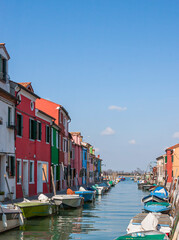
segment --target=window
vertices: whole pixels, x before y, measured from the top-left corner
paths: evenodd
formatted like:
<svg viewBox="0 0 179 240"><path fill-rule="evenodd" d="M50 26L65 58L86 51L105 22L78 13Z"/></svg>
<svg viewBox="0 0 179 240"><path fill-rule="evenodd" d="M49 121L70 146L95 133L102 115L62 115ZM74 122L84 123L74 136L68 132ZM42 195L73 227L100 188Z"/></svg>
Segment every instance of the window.
<svg viewBox="0 0 179 240"><path fill-rule="evenodd" d="M21 183L21 160L17 159L17 183Z"/></svg>
<svg viewBox="0 0 179 240"><path fill-rule="evenodd" d="M17 113L17 135L22 137L23 133L23 116L21 114Z"/></svg>
<svg viewBox="0 0 179 240"><path fill-rule="evenodd" d="M35 140L37 137L37 122L35 120L31 119L29 119L29 136L31 140Z"/></svg>
<svg viewBox="0 0 179 240"><path fill-rule="evenodd" d="M50 128L47 124L46 127L46 143L50 143Z"/></svg>
<svg viewBox="0 0 179 240"><path fill-rule="evenodd" d="M85 160L87 160L87 152L85 150Z"/></svg>
<svg viewBox="0 0 179 240"><path fill-rule="evenodd" d="M34 109L34 102L32 100L30 103L30 107L33 112Z"/></svg>
<svg viewBox="0 0 179 240"><path fill-rule="evenodd" d="M41 122L37 122L37 140L41 141Z"/></svg>
<svg viewBox="0 0 179 240"><path fill-rule="evenodd" d="M51 128L51 145L54 146L53 135L53 128Z"/></svg>
<svg viewBox="0 0 179 240"><path fill-rule="evenodd" d="M2 80L6 80L7 66L7 60L2 57L2 55L0 55L0 79Z"/></svg>
<svg viewBox="0 0 179 240"><path fill-rule="evenodd" d="M75 150L76 149L72 148L72 158L74 161L75 157Z"/></svg>
<svg viewBox="0 0 179 240"><path fill-rule="evenodd" d="M62 122L61 114L62 114L60 110L59 111L59 123L63 123Z"/></svg>
<svg viewBox="0 0 179 240"><path fill-rule="evenodd" d="M172 154L172 162L173 164L174 157Z"/></svg>
<svg viewBox="0 0 179 240"><path fill-rule="evenodd" d="M47 163L43 163L43 166L42 166L44 170L43 172L42 170L42 180L45 181L46 181L46 178L48 182L48 164Z"/></svg>
<svg viewBox="0 0 179 240"><path fill-rule="evenodd" d="M63 140L63 152L68 152L68 142L64 137Z"/></svg>
<svg viewBox="0 0 179 240"><path fill-rule="evenodd" d="M59 135L59 148L61 152L61 135Z"/></svg>
<svg viewBox="0 0 179 240"><path fill-rule="evenodd" d="M167 156L165 156L165 163L167 163Z"/></svg>
<svg viewBox="0 0 179 240"><path fill-rule="evenodd" d="M6 168L6 171L9 177L14 177L15 175L15 157L13 156L8 156L8 160Z"/></svg>
<svg viewBox="0 0 179 240"><path fill-rule="evenodd" d="M65 128L66 120L64 116L63 115L63 124Z"/></svg>
<svg viewBox="0 0 179 240"><path fill-rule="evenodd" d="M30 183L34 183L34 161L30 161Z"/></svg>
<svg viewBox="0 0 179 240"><path fill-rule="evenodd" d="M56 148L59 148L59 141L58 143L59 138L58 131L56 131Z"/></svg>
<svg viewBox="0 0 179 240"><path fill-rule="evenodd" d="M10 107L8 107L8 125L9 127L12 123L12 108Z"/></svg>

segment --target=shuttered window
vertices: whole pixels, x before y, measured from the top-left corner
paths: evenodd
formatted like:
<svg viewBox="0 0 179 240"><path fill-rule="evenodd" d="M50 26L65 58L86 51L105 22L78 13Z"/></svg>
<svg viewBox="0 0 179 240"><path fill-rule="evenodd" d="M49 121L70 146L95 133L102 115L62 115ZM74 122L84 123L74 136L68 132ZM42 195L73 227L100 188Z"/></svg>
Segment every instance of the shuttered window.
<svg viewBox="0 0 179 240"><path fill-rule="evenodd" d="M37 140L41 141L41 122L37 122Z"/></svg>
<svg viewBox="0 0 179 240"><path fill-rule="evenodd" d="M15 175L15 157L13 156L9 156L8 159L7 167L6 170L8 174L9 177L14 177Z"/></svg>
<svg viewBox="0 0 179 240"><path fill-rule="evenodd" d="M50 141L50 128L47 124L46 126L46 143L49 143Z"/></svg>
<svg viewBox="0 0 179 240"><path fill-rule="evenodd" d="M17 113L17 134L18 136L22 136L23 134L23 116L22 115Z"/></svg>
<svg viewBox="0 0 179 240"><path fill-rule="evenodd" d="M37 122L35 120L31 119L29 119L29 137L31 140L35 140L37 137Z"/></svg>
<svg viewBox="0 0 179 240"><path fill-rule="evenodd" d="M56 167L56 180L60 180L60 166L58 164Z"/></svg>
<svg viewBox="0 0 179 240"><path fill-rule="evenodd" d="M165 163L167 163L167 156L165 156Z"/></svg>

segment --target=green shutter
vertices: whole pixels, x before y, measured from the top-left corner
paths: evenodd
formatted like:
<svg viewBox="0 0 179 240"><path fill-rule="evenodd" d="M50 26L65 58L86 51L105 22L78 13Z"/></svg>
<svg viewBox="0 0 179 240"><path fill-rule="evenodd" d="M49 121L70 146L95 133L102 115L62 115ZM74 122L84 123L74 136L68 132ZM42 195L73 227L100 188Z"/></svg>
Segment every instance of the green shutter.
<svg viewBox="0 0 179 240"><path fill-rule="evenodd" d="M172 156L172 163L173 161L173 154Z"/></svg>
<svg viewBox="0 0 179 240"><path fill-rule="evenodd" d="M13 156L12 155L10 160L11 162L11 176L15 176L15 157Z"/></svg>
<svg viewBox="0 0 179 240"><path fill-rule="evenodd" d="M10 126L10 122L11 118L10 120L11 109L12 108L8 107L8 126Z"/></svg>
<svg viewBox="0 0 179 240"><path fill-rule="evenodd" d="M167 163L167 156L165 156L165 163Z"/></svg>
<svg viewBox="0 0 179 240"><path fill-rule="evenodd" d="M60 166L58 164L56 167L56 180L60 180Z"/></svg>
<svg viewBox="0 0 179 240"><path fill-rule="evenodd" d="M33 136L34 138L32 139L37 139L37 121L33 120L34 127L33 130Z"/></svg>

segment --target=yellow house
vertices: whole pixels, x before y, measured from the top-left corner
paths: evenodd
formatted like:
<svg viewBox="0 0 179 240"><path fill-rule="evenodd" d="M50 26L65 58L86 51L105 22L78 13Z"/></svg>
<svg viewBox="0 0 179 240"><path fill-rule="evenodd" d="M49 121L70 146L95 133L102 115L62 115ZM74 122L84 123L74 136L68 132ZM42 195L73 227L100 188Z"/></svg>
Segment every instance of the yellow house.
<svg viewBox="0 0 179 240"><path fill-rule="evenodd" d="M172 173L173 177L176 177L176 179L179 175L179 144L177 144L173 150L172 157L172 163L173 161L172 168Z"/></svg>

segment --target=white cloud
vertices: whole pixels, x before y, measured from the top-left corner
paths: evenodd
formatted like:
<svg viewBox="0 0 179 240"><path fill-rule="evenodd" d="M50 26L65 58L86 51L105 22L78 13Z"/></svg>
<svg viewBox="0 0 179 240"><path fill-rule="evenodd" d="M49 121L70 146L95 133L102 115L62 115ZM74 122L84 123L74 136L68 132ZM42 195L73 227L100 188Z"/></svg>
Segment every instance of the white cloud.
<svg viewBox="0 0 179 240"><path fill-rule="evenodd" d="M115 133L115 131L110 127L108 127L102 131L101 134L102 135L114 135Z"/></svg>
<svg viewBox="0 0 179 240"><path fill-rule="evenodd" d="M179 132L175 132L173 135L173 138L179 138Z"/></svg>
<svg viewBox="0 0 179 240"><path fill-rule="evenodd" d="M127 110L127 107L123 107L112 105L107 108L110 110L124 111Z"/></svg>
<svg viewBox="0 0 179 240"><path fill-rule="evenodd" d="M134 144L132 145L136 144L136 140L133 139L129 141L129 144Z"/></svg>

